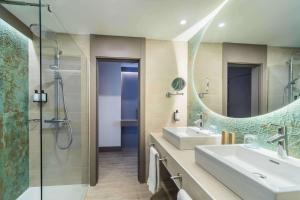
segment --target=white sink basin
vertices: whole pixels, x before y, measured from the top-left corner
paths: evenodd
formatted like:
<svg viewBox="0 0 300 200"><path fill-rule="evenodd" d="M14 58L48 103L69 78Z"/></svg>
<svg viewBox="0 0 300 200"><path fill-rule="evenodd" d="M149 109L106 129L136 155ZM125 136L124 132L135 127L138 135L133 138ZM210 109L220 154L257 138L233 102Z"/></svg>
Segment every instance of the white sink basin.
<svg viewBox="0 0 300 200"><path fill-rule="evenodd" d="M250 149L242 145L215 145L211 146L197 146L195 152L196 163L205 169L242 198L246 200L300 200L300 163L298 159L289 157L288 159L279 159L276 152L270 151L262 148L256 149Z"/></svg>
<svg viewBox="0 0 300 200"><path fill-rule="evenodd" d="M167 128L163 128L163 137L167 140L172 144L181 150L194 149L196 145L204 145L217 144L221 144L221 136L220 134L216 134L210 130L202 129L195 127L165 127Z"/></svg>

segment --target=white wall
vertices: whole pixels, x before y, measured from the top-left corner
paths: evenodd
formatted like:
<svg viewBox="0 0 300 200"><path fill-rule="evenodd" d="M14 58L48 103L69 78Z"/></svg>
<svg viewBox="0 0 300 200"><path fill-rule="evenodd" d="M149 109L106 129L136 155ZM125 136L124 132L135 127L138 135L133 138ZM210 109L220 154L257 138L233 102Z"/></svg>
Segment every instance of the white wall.
<svg viewBox="0 0 300 200"><path fill-rule="evenodd" d="M121 72L120 63L114 62L98 62L99 76L98 107L98 147L121 147L121 85Z"/></svg>

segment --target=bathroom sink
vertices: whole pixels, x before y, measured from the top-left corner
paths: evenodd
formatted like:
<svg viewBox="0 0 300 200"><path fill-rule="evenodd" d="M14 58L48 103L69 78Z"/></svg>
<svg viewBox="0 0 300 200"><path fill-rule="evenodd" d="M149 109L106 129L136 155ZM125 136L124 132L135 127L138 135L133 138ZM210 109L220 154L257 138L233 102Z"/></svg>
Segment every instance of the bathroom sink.
<svg viewBox="0 0 300 200"><path fill-rule="evenodd" d="M261 148L253 149L240 145L221 145L199 146L196 147L195 152L196 163L206 170L243 199L248 200L258 199L261 200L300 200L300 163L298 159L293 158L281 159L278 157L276 152L271 151Z"/></svg>
<svg viewBox="0 0 300 200"><path fill-rule="evenodd" d="M194 149L196 145L201 145L220 144L221 142L221 136L220 134L216 134L210 130L202 129L195 127L165 127L167 128L163 128L163 137L176 147L182 150Z"/></svg>

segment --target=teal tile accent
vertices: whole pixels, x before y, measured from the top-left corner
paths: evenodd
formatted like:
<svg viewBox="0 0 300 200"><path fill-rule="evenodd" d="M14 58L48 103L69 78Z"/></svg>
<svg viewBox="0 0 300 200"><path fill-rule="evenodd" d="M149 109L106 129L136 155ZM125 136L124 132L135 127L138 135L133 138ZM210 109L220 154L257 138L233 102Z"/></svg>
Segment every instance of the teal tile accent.
<svg viewBox="0 0 300 200"><path fill-rule="evenodd" d="M29 137L28 114L28 39L23 35L0 18L0 103L0 200L14 200L28 188L29 184Z"/></svg>
<svg viewBox="0 0 300 200"><path fill-rule="evenodd" d="M248 118L230 118L218 114L209 109L198 97L193 84L193 77L194 61L204 32L205 32L205 28L195 36L189 43L189 54L190 66L189 70L188 107L188 125L194 126L194 121L200 118L197 114L201 112L207 113L207 118L205 124L207 128L214 126L219 133L223 130L236 133L238 143L243 143L244 135L249 133L257 135L259 145L268 149L275 150L277 145L271 145L266 143L267 138L271 137L272 135L276 134L276 128L271 126L267 127L261 127L264 125L272 123L286 126L288 134L289 154L300 159L300 99L280 109L260 116Z"/></svg>

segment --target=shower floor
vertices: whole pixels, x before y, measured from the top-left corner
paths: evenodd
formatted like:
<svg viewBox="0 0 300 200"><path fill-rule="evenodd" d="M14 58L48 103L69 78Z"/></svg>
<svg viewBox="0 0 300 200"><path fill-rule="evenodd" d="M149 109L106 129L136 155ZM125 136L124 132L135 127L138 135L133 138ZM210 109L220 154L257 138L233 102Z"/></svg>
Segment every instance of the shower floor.
<svg viewBox="0 0 300 200"><path fill-rule="evenodd" d="M85 197L87 189L87 185L79 184L75 184L77 185L68 185L48 186L44 186L43 189L43 200L83 200ZM40 187L30 187L16 200L40 200Z"/></svg>

